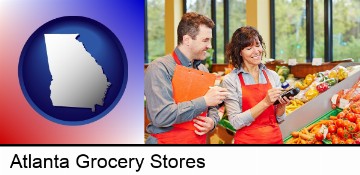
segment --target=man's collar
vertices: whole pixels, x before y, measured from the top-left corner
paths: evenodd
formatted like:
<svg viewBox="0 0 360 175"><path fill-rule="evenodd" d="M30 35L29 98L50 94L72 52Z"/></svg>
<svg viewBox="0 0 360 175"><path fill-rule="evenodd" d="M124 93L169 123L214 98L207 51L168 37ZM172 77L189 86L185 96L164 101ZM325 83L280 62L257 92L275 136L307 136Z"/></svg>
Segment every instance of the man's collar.
<svg viewBox="0 0 360 175"><path fill-rule="evenodd" d="M192 67L193 65L189 58L188 58L182 53L178 47L176 47L175 50L175 52L182 65L188 67ZM202 62L199 60L194 60L194 64L196 65L197 61L198 61Z"/></svg>

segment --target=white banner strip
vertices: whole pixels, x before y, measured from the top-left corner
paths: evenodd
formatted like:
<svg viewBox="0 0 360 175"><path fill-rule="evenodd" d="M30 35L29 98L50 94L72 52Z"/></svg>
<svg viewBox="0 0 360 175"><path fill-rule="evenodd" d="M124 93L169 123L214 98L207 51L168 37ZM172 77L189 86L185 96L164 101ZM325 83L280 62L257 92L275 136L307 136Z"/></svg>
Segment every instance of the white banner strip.
<svg viewBox="0 0 360 175"><path fill-rule="evenodd" d="M168 175L173 174L185 175L196 174L226 175L235 174L254 174L258 175L269 174L299 175L314 174L341 174L354 173L354 169L348 167L357 167L359 163L355 159L353 160L349 157L359 157L360 153L360 147L251 147L246 147L242 146L238 147L230 146L206 147L192 147L188 146L184 147L177 146L159 147L133 146L105 147L72 147L68 146L62 147L27 147L23 146L19 147L10 147L0 146L0 170L6 174L20 174L53 175L76 174L74 173L85 174L117 175L124 174L128 175L135 174L139 175L144 174Z"/></svg>

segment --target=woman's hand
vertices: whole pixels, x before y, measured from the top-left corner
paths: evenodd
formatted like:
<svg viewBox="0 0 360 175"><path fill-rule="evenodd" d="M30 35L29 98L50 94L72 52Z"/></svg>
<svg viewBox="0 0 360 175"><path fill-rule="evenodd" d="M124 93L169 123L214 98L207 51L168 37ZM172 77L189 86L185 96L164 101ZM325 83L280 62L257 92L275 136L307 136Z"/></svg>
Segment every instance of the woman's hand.
<svg viewBox="0 0 360 175"><path fill-rule="evenodd" d="M273 89L269 89L266 96L263 101L264 101L267 106L269 106L273 104L278 98L279 100L279 98L281 94L282 93L281 88L271 88Z"/></svg>
<svg viewBox="0 0 360 175"><path fill-rule="evenodd" d="M290 99L289 99L286 97L283 98L279 97L279 101L280 103L276 105L276 116L280 116L284 114L285 113L286 105L287 105L291 102L289 101L295 98L294 97L290 97Z"/></svg>
<svg viewBox="0 0 360 175"><path fill-rule="evenodd" d="M280 95L278 99L280 103L277 105L277 108L286 108L284 107L290 103L291 102L289 101L294 99L294 97L290 97L290 99L286 97L281 98L281 97Z"/></svg>

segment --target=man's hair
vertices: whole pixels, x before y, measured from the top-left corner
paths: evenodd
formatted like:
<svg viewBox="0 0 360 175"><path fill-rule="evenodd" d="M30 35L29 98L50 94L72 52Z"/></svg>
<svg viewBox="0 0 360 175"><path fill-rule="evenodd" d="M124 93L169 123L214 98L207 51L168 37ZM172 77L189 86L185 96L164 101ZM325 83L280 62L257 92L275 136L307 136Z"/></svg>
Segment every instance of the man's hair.
<svg viewBox="0 0 360 175"><path fill-rule="evenodd" d="M243 59L240 53L243 49L247 47L252 45L256 39L257 38L258 38L260 43L257 43L263 47L263 52L261 53L266 55L265 47L266 49L265 44L262 37L256 29L250 26L246 26L244 27L238 28L233 34L231 41L228 44L226 48L226 59L227 57L231 61L232 65L236 68L240 68L241 64L243 63Z"/></svg>
<svg viewBox="0 0 360 175"><path fill-rule="evenodd" d="M200 25L204 25L210 28L213 28L215 25L213 21L209 18L203 15L193 12L188 12L183 15L181 20L179 24L177 29L178 41L178 45L182 43L183 41L183 37L184 35L188 35L193 39L195 39L199 32L199 27Z"/></svg>

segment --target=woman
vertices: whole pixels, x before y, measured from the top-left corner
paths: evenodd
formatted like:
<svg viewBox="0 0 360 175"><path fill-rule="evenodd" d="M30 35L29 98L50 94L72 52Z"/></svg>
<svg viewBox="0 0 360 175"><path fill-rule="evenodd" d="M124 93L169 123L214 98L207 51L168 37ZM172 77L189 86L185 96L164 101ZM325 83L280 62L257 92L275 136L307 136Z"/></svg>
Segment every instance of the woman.
<svg viewBox="0 0 360 175"><path fill-rule="evenodd" d="M285 115L285 106L290 102L288 98L281 98L281 84L279 76L273 71L268 69L261 63L262 57L265 52L265 45L262 37L254 27L246 26L248 27L242 27L236 30L233 35L231 41L227 46L226 51L226 56L232 63L235 68L231 73L225 76L222 85L228 90L229 94L225 102L226 108L228 112L229 121L237 131L234 138L234 144L279 144L283 143L282 136L278 123L284 119ZM277 106L272 104L277 100L281 101Z"/></svg>

